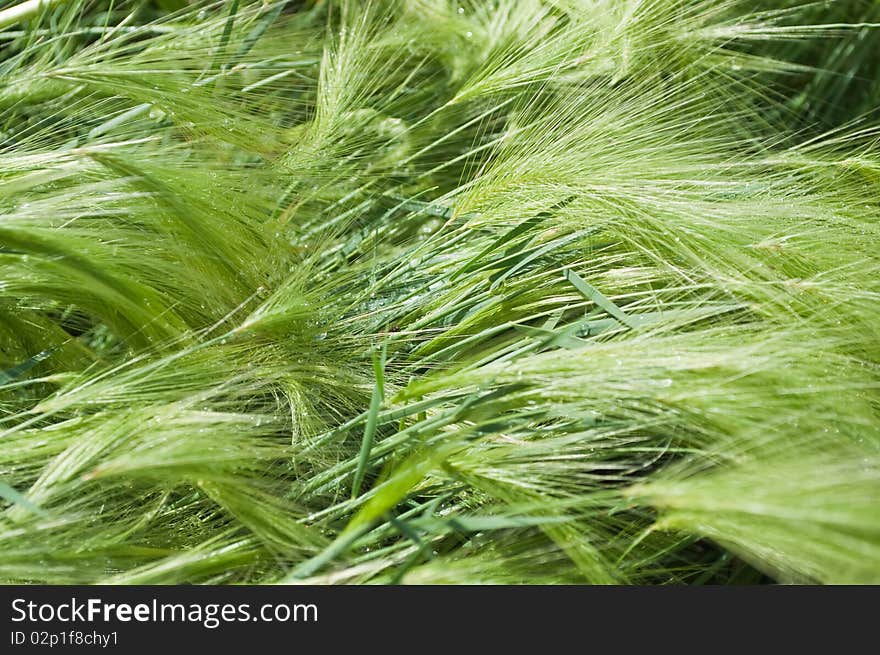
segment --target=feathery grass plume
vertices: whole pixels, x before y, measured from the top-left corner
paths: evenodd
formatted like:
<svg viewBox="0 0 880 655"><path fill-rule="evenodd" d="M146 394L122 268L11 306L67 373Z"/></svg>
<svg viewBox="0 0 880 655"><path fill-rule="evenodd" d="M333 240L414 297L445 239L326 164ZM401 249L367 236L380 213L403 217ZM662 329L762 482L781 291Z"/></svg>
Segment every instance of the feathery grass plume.
<svg viewBox="0 0 880 655"><path fill-rule="evenodd" d="M538 0L215 2L69 0L0 5L0 580L39 583L633 583L880 582L880 148L877 3L864 0L811 4L733 0Z"/></svg>

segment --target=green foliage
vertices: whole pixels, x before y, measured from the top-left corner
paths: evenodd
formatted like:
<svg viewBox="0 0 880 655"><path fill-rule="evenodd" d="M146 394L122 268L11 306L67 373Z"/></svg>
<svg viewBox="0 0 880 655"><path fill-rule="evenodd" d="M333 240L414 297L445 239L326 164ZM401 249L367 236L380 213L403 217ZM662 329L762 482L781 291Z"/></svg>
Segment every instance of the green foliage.
<svg viewBox="0 0 880 655"><path fill-rule="evenodd" d="M880 5L871 0L808 4L730 0L418 0L212 3L72 0L3 6L0 18L0 581L43 583L629 583L880 582L880 124L877 120Z"/></svg>

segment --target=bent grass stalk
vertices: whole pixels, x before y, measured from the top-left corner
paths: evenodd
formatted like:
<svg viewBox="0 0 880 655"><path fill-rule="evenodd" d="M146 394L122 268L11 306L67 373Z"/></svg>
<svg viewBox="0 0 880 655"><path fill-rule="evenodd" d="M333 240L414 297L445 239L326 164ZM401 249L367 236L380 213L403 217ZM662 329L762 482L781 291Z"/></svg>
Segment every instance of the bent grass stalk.
<svg viewBox="0 0 880 655"><path fill-rule="evenodd" d="M66 1L67 0L26 0L26 1L12 6L0 11L0 30L33 17L41 12L46 11L56 5Z"/></svg>

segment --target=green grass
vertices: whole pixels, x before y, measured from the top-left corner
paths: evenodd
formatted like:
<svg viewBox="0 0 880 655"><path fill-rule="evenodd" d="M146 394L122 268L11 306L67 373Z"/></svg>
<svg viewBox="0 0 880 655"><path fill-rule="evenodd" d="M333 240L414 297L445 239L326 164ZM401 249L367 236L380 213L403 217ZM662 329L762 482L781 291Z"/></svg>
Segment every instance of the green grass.
<svg viewBox="0 0 880 655"><path fill-rule="evenodd" d="M880 583L880 61L880 5L872 0L801 4L787 0L438 0L203 3L69 0L49 3L0 3L0 580L12 583L789 583Z"/></svg>

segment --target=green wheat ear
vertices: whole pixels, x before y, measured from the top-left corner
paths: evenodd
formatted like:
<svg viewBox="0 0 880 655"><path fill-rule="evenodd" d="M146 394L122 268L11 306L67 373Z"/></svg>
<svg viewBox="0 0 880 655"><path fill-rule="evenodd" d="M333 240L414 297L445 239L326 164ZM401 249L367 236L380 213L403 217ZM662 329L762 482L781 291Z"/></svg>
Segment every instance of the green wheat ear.
<svg viewBox="0 0 880 655"><path fill-rule="evenodd" d="M0 6L0 580L13 583L744 583L765 582L877 583L880 579L880 169L880 5L856 0L819 4L733 0L518 0L271 2L29 1Z"/></svg>

